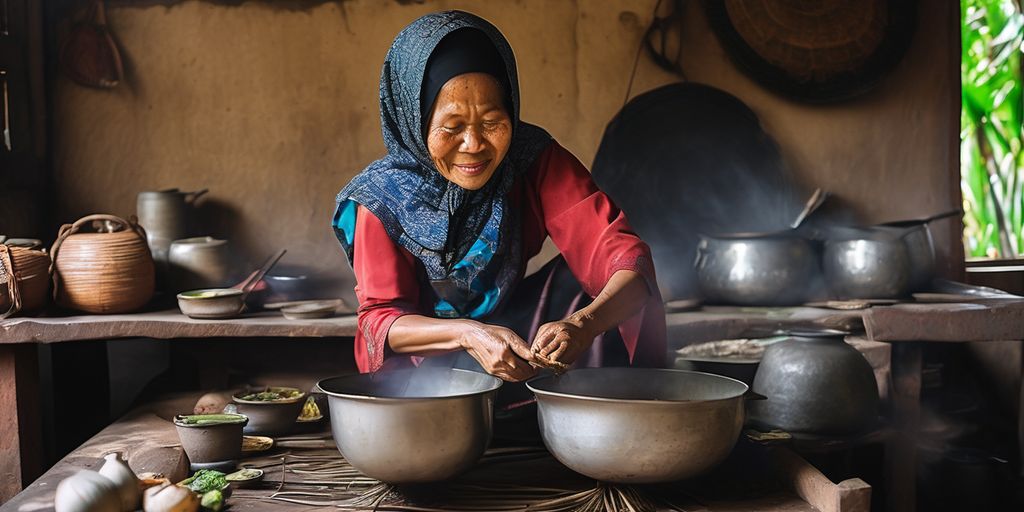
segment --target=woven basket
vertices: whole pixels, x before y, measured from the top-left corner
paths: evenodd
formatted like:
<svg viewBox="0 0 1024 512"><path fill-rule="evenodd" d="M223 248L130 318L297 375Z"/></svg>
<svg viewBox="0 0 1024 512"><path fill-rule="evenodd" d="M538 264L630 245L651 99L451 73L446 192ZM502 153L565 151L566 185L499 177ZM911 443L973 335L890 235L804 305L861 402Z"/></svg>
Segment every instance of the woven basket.
<svg viewBox="0 0 1024 512"><path fill-rule="evenodd" d="M10 247L0 244L0 284L6 284L6 293L0 294L0 319L22 312L31 312L41 308L46 304L50 280L49 269L51 262L49 255L45 251L20 247Z"/></svg>
<svg viewBox="0 0 1024 512"><path fill-rule="evenodd" d="M145 231L132 216L128 221L116 216L98 214L84 217L73 224L62 226L50 252L53 262L54 300L62 307L93 313L113 314L134 311L145 305L153 297L155 273L154 264L146 239ZM82 227L94 221L108 222L123 227L121 231L107 232L78 232Z"/></svg>

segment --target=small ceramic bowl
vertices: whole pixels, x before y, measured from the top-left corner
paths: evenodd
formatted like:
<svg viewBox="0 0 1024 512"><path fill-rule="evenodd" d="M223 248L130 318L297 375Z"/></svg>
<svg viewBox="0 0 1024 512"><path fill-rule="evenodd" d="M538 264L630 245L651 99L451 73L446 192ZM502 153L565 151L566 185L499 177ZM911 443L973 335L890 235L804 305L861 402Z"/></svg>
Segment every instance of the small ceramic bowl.
<svg viewBox="0 0 1024 512"><path fill-rule="evenodd" d="M235 288L215 288L186 291L176 295L180 311L191 318L204 319L218 319L234 317L241 313L244 307L243 291Z"/></svg>
<svg viewBox="0 0 1024 512"><path fill-rule="evenodd" d="M296 388L284 387L269 387L265 388L252 388L236 393L232 397L239 413L246 415L251 420L244 430L246 435L265 435L270 436L288 434L295 425L306 399L307 393L303 392ZM268 401L243 399L247 395L264 391L285 391L299 392L296 396L292 398Z"/></svg>
<svg viewBox="0 0 1024 512"><path fill-rule="evenodd" d="M258 486L264 477L264 471L257 468L244 468L226 475L226 479L232 486L236 486L240 488L250 488Z"/></svg>
<svg viewBox="0 0 1024 512"><path fill-rule="evenodd" d="M184 451L192 464L213 464L239 460L241 454L243 429L250 420L243 414L218 414L216 415L202 415L180 416L175 417L174 423ZM220 418L222 420L207 423L190 421L186 419L200 417Z"/></svg>

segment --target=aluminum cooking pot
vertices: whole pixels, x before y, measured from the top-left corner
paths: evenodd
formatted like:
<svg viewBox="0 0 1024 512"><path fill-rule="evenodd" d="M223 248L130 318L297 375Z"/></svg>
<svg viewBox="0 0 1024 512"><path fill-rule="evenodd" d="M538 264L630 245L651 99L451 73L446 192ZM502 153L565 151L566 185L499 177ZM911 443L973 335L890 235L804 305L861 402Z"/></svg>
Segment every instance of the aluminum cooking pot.
<svg viewBox="0 0 1024 512"><path fill-rule="evenodd" d="M877 226L869 228L831 228L825 242L823 262L826 283L832 295L839 299L873 299L896 298L907 295L911 286L911 262L904 236L913 233L900 228Z"/></svg>
<svg viewBox="0 0 1024 512"><path fill-rule="evenodd" d="M439 368L415 368L329 378L318 383L319 389L328 396L332 433L340 452L355 468L367 476L391 484L408 484L440 481L453 477L474 465L486 449L491 437L494 396L502 381L490 375L466 370Z"/></svg>
<svg viewBox="0 0 1024 512"><path fill-rule="evenodd" d="M713 236L702 235L697 247L696 268L699 288L706 301L739 305L764 306L796 305L805 302L815 291L820 282L820 269L817 252L812 242L800 236L794 230L766 234L740 234Z"/></svg>
<svg viewBox="0 0 1024 512"><path fill-rule="evenodd" d="M749 387L740 381L716 375L680 370L628 368L591 368L573 370L561 376L541 377L526 384L537 396L539 421L543 441L555 458L574 471L601 481L619 483L649 483L675 481L698 475L719 463L729 455L739 436L744 420L744 395Z"/></svg>
<svg viewBox="0 0 1024 512"><path fill-rule="evenodd" d="M902 237L907 251L910 268L909 291L919 291L929 289L935 276L935 250L930 228L930 223L963 214L961 209L953 209L920 219L897 221L881 224L882 227L898 228L904 231Z"/></svg>

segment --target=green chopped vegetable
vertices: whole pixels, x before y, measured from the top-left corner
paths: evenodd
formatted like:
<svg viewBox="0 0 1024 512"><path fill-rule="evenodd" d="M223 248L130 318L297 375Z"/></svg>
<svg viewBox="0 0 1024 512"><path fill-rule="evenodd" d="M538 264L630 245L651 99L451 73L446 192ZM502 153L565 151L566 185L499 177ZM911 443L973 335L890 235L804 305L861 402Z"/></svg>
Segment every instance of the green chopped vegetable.
<svg viewBox="0 0 1024 512"><path fill-rule="evenodd" d="M175 417L175 423L183 425L193 425L197 426L223 424L240 423L246 420L245 416L236 414L203 414L199 415L182 415Z"/></svg>
<svg viewBox="0 0 1024 512"><path fill-rule="evenodd" d="M222 510L224 504L223 493L219 490L211 490L211 491L204 493L201 498L201 507L205 510L209 510L214 512L218 512Z"/></svg>
<svg viewBox="0 0 1024 512"><path fill-rule="evenodd" d="M250 392L244 395L237 397L242 400L249 401L266 401L287 400L299 397L303 394L301 391L291 388L267 388L262 391Z"/></svg>
<svg viewBox="0 0 1024 512"><path fill-rule="evenodd" d="M197 493L208 493L211 491L219 491L227 487L228 483L223 472L212 470L199 470L191 477L183 481L179 484Z"/></svg>

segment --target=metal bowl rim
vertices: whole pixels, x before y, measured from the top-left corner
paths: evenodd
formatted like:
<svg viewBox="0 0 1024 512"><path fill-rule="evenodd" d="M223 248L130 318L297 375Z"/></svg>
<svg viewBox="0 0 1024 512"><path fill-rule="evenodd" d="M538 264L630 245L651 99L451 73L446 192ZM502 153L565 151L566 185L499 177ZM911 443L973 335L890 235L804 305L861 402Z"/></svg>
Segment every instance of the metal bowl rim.
<svg viewBox="0 0 1024 512"><path fill-rule="evenodd" d="M194 301L206 301L230 297L237 297L243 295L243 290L235 288L203 288L201 289L189 290L178 293L175 297L179 300ZM216 292L218 295L208 296L191 296L186 294L199 292Z"/></svg>
<svg viewBox="0 0 1024 512"><path fill-rule="evenodd" d="M724 376L710 373L687 370L664 368L637 368L641 370L669 373L680 373L704 375L715 378L731 381L742 386L744 391L734 396L716 399L690 400L658 400L622 399L581 395L536 389L532 383L539 381L546 381L559 377L554 375L542 377L526 382L527 387L535 394L541 396L557 397L597 402L657 405L671 405L724 402L741 398L750 390L750 386L739 380ZM583 368L571 370L569 372L583 372L606 369L608 368Z"/></svg>
<svg viewBox="0 0 1024 512"><path fill-rule="evenodd" d="M725 364L748 365L757 364L761 362L762 358L718 358L705 356L705 357L676 356L675 360L684 360L694 362L719 363ZM696 372L699 373L710 373L708 372Z"/></svg>
<svg viewBox="0 0 1024 512"><path fill-rule="evenodd" d="M445 400L463 398L486 394L496 391L503 384L502 380L491 375L473 371L455 368L445 370L455 372L471 373L487 377L492 380L492 386L487 389L476 391L443 396L431 397L379 397L332 392L323 388L321 384L330 380L351 378L368 375L365 373L337 376L323 379L317 383L314 392L320 392L330 397L350 399L359 401L376 402L421 402Z"/></svg>

